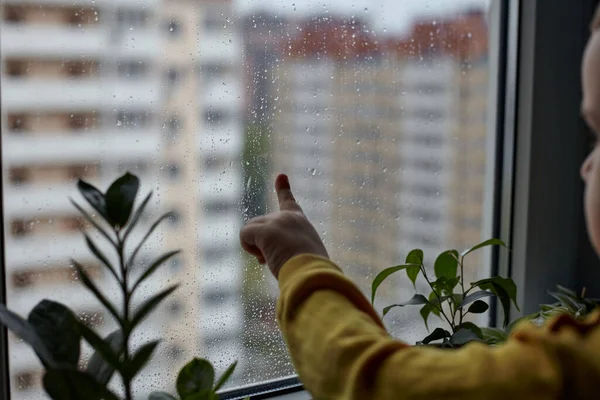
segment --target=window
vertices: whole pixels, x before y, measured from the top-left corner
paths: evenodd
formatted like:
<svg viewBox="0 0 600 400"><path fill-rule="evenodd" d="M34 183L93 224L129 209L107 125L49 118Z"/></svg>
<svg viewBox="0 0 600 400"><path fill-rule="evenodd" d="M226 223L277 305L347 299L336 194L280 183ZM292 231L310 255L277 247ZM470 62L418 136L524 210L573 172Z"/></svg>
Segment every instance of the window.
<svg viewBox="0 0 600 400"><path fill-rule="evenodd" d="M165 251L183 250L140 291L154 290L167 282L185 282L157 315L147 319L148 332L165 338L150 366L167 365L136 383L139 398L147 398L146 388L167 389L171 372L194 356L211 356L216 364L226 355L241 361L230 387L251 385L295 374L273 315L277 291L268 274L241 251L238 239L240 225L257 210L276 210L271 180L279 170L288 173L297 198L339 263L366 294L372 279L383 268L404 263L405 248L423 246L428 254L461 245L466 235L486 236L484 218L493 214L486 191L496 149L490 148L488 102L491 79L497 79L489 64L498 44L488 38L490 0L469 0L477 12L468 12L463 1L439 9L428 1L372 1L365 13L348 2L328 0L313 5L296 2L297 10L291 14L290 3L252 0L263 12L237 2L157 1L95 2L94 9L69 18L63 11L55 17L56 2L4 0L2 34L12 36L1 51L3 183L9 307L44 296L66 297L96 325L108 330L113 322L109 314L101 315L72 288L82 286L56 267L89 252L78 230L90 230L72 212L69 196L76 197L76 179L84 179L104 190L117 175L129 170L142 178L138 203L152 190L147 212L132 235L135 239L163 213L174 210L173 216L157 227L137 259L141 271ZM16 340L10 339L11 357L22 358L19 369L11 369L11 384L33 398L40 397L39 375L25 375L36 368ZM418 313L393 313L392 334L412 343L425 332ZM414 293L411 283L400 286L380 302L397 302ZM489 263L480 262L472 275L486 276ZM112 285L110 274L98 274L101 287ZM90 256L85 264L104 272L101 265ZM453 187L454 182L466 182L469 192ZM38 55L32 44L49 42ZM35 67L36 79L20 79ZM62 33L76 32L70 41ZM118 40L104 32L119 32ZM425 50L433 41L435 50Z"/></svg>

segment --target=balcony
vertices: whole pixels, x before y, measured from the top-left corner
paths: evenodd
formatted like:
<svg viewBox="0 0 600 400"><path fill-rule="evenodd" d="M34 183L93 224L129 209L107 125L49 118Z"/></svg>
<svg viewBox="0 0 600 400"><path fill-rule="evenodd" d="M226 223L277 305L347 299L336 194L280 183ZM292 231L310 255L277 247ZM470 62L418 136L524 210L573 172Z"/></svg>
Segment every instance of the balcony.
<svg viewBox="0 0 600 400"><path fill-rule="evenodd" d="M38 79L13 79L4 79L2 90L2 106L5 111L27 111L43 109L68 112L121 108L142 108L148 110L152 110L158 107L160 98L158 81L149 80L140 82L124 82L109 78L66 80L56 80L50 81Z"/></svg>
<svg viewBox="0 0 600 400"><path fill-rule="evenodd" d="M236 156L242 152L243 146L243 138L242 127L236 121L221 125L205 125L199 129L198 138L199 152L212 155L228 155L232 158L236 158Z"/></svg>
<svg viewBox="0 0 600 400"><path fill-rule="evenodd" d="M242 104L242 92L237 84L222 85L224 83L214 82L206 85L204 89L199 92L199 102L206 108L211 107L215 109L232 109L236 110L240 108Z"/></svg>
<svg viewBox="0 0 600 400"><path fill-rule="evenodd" d="M237 62L241 56L241 47L238 41L230 41L231 35L226 34L210 33L201 38L199 45L199 50L200 56L203 62L215 62L231 64Z"/></svg>
<svg viewBox="0 0 600 400"><path fill-rule="evenodd" d="M203 201L209 201L230 200L232 199L237 200L241 197L242 189L242 182L241 173L237 170L235 174L233 171L225 174L213 173L202 175L199 180L200 190L200 195Z"/></svg>

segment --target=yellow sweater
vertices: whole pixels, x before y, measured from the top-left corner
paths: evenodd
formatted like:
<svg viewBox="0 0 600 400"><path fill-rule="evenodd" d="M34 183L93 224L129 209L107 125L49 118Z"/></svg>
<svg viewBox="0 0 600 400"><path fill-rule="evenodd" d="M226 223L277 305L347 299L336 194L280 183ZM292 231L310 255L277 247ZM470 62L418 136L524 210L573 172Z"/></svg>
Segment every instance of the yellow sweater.
<svg viewBox="0 0 600 400"><path fill-rule="evenodd" d="M444 350L428 347L415 347L391 338L369 302L352 282L346 278L338 267L328 260L310 255L300 255L287 262L280 271L279 280L281 294L277 312L278 320L300 379L315 399L431 400L468 399L600 399L600 313L596 312L583 322L578 322L564 314L542 327L536 327L530 323L521 324L505 344L495 347L473 342L457 350Z"/></svg>

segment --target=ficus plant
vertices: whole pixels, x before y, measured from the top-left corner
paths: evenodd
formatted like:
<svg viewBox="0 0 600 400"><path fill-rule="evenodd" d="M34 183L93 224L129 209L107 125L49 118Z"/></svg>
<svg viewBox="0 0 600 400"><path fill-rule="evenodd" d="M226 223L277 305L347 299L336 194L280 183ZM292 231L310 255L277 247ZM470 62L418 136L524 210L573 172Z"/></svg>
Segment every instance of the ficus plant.
<svg viewBox="0 0 600 400"><path fill-rule="evenodd" d="M119 375L125 400L133 399L133 382L151 358L161 340L151 341L133 349L131 337L140 325L161 302L177 289L177 285L173 285L151 296L136 307L132 303L133 296L140 290L140 286L170 259L178 254L179 250L171 251L159 256L148 265L138 265L136 258L145 243L162 221L170 217L171 213L164 214L153 223L141 240L130 253L125 250L132 234L152 196L151 192L144 198L138 208L134 210L134 203L140 185L139 178L127 172L111 184L107 191L103 193L90 184L80 180L77 185L80 192L94 210L91 214L79 204L71 200L82 216L111 246L115 254L111 257L102 251L87 233L83 232L85 242L90 251L112 277L120 292L120 304L115 304L103 293L82 264L75 260L70 260L80 282L94 295L115 321L118 329L103 338L89 327L66 305L46 299L37 304L25 319L0 304L0 322L33 348L45 369L43 380L44 391L54 400L119 400L119 396L109 389L108 384L115 373ZM217 392L233 374L236 363L232 364L216 382L214 369L210 362L196 357L179 372L176 383L177 396L162 392L153 392L148 400L219 400ZM81 361L81 343L83 339L95 350L87 362ZM134 280L131 271L135 268L141 269L141 274Z"/></svg>
<svg viewBox="0 0 600 400"><path fill-rule="evenodd" d="M428 320L432 313L447 324L446 328L437 328L416 344L436 344L442 347L454 347L461 346L471 341L478 341L490 344L498 343L512 327L508 322L508 312L512 303L518 308L516 301L517 288L512 279L498 276L469 283L465 282L464 269L466 256L478 250L490 246L507 246L499 239L490 239L460 253L456 250L443 251L436 259L433 268L434 276L430 276L424 264L424 255L422 250L416 249L409 252L404 264L388 268L380 272L372 283L371 300L374 305L378 287L395 272L404 271L416 290L416 279L421 275L430 289L430 293L417 293L406 302L385 306L382 313L384 317L394 308L412 305L420 307L420 314L428 331ZM504 310L503 328L494 328L480 327L467 320L469 314L480 314L486 312L489 306L483 299L496 297Z"/></svg>

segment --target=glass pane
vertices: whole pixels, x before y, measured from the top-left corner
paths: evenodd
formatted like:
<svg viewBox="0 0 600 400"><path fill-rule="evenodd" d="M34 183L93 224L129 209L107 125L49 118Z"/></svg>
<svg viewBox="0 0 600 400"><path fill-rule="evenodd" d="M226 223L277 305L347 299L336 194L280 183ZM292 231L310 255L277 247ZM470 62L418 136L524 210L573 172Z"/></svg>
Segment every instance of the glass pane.
<svg viewBox="0 0 600 400"><path fill-rule="evenodd" d="M227 387L248 385L294 374L275 320L276 284L265 268L240 251L238 229L250 218L276 209L271 184L279 171L289 174L296 197L323 236L332 257L368 295L373 277L384 268L401 263L410 249L423 248L428 265L442 249L471 247L487 235L483 226L491 209L484 196L493 149L487 133L489 85L489 0L447 1L442 0L281 2L263 0L213 1L108 0L84 1L62 0L40 1L4 0L1 15L2 135L8 306L24 317L43 297L64 302L104 336L116 328L115 322L76 279L69 259L74 258L86 266L110 299L120 299L113 279L87 249L80 230L93 231L69 202L69 196L84 205L75 185L81 178L102 189L127 170L141 177L140 197L154 191L146 215L130 239L138 242L156 218L169 209L175 212L152 236L138 257L138 272L162 252L179 248L183 251L142 287L137 304L171 283L182 285L143 326L135 339L137 344L160 337L164 339L134 390L140 399L153 390L173 391L177 370L193 357L205 357L215 363L219 374L236 359L239 367ZM39 382L43 371L32 350L10 335L10 362L13 399L45 398ZM412 343L426 334L417 309L398 309L384 319L395 336ZM412 297L413 286L402 276L383 285L376 308ZM489 274L485 257L474 255L467 264L468 281ZM84 347L83 360L91 351Z"/></svg>

